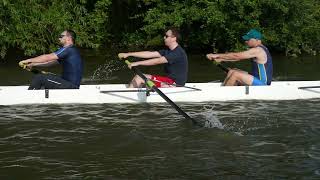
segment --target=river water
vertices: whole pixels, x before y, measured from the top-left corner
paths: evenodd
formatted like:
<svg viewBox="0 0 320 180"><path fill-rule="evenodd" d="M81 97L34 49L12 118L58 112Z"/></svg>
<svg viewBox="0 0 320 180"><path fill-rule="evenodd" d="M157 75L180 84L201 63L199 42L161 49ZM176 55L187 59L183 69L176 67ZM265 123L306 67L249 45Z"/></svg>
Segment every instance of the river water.
<svg viewBox="0 0 320 180"><path fill-rule="evenodd" d="M114 179L118 180L127 179L284 179L320 179L320 112L320 100L299 100L294 101L252 101L193 103L184 103L178 105L192 117L200 121L209 121L214 124L214 128L202 128L196 127L182 117L167 104L144 104L132 105L128 104L70 105L38 105L0 106L0 179ZM108 83L126 83L131 78L132 74L121 61L117 60L115 55L106 55L100 52L82 51L86 61L86 66L83 84ZM274 80L315 80L320 77L319 62L316 57L306 57L302 59L290 59L275 55L274 60L275 71ZM222 80L225 74L212 64L205 60L204 56L190 55L189 82L204 82ZM6 62L1 62L0 71L0 85L27 85L32 75L28 72L19 69L16 65L18 58L13 56ZM240 68L248 68L247 61L228 65ZM141 68L145 72L160 71L160 67L154 68ZM53 72L59 73L59 68L53 68Z"/></svg>

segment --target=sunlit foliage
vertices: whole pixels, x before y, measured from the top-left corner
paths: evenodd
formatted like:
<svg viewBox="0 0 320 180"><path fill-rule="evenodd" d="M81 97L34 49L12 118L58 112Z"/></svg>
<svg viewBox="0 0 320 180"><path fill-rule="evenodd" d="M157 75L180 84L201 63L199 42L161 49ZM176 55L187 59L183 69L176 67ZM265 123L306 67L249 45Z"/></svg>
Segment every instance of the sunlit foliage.
<svg viewBox="0 0 320 180"><path fill-rule="evenodd" d="M94 5L88 5L93 1L79 0L69 0L65 1L57 0L17 0L2 0L0 3L0 27L1 25L0 34L0 50L2 58L6 53L7 49L11 47L22 49L25 53L27 55L38 53L43 53L55 49L57 45L58 36L64 29L71 29L75 31L78 37L77 42L78 46L97 48L108 36L109 8L111 4L111 0L97 0Z"/></svg>
<svg viewBox="0 0 320 180"><path fill-rule="evenodd" d="M194 49L202 52L213 51L217 52L239 50L244 48L241 36L251 28L258 28L264 34L264 42L273 51L282 52L288 55L300 55L304 53L316 55L320 50L320 4L318 0L197 0L69 0L63 1L59 0L0 0L0 57L4 57L9 48L17 48L23 50L27 56L47 52L56 48L57 36L65 29L74 29L78 36L77 45L83 47L96 48L111 42L119 46L142 48L161 45L164 31L168 26L175 26L181 29L183 37L182 44L190 49Z"/></svg>

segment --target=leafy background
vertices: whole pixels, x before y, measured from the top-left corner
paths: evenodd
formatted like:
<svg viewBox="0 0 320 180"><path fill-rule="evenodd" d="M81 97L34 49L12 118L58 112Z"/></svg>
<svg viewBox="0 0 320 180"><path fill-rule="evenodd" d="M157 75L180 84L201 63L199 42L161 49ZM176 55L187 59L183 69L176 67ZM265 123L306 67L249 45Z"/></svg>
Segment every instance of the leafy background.
<svg viewBox="0 0 320 180"><path fill-rule="evenodd" d="M174 26L180 29L183 37L182 44L189 50L201 52L205 49L213 52L240 50L244 48L241 36L253 27L259 29L264 34L264 42L271 50L293 56L305 54L318 55L320 48L320 5L318 0L297 0L293 1L281 0L112 0L69 0L63 1L53 0L49 1L43 0L0 0L0 7L0 54L3 59L10 49L18 49L23 51L25 55L34 55L51 51L57 48L57 37L64 29L73 29L77 34L77 45L84 48L99 48L107 46L114 46L122 48L148 48L162 45L163 32L170 26Z"/></svg>

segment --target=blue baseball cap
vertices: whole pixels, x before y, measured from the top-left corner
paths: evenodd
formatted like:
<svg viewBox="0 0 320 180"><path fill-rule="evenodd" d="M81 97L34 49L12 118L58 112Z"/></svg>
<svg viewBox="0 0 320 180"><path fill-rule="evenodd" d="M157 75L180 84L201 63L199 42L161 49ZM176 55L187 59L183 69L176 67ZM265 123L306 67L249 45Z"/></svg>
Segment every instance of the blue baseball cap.
<svg viewBox="0 0 320 180"><path fill-rule="evenodd" d="M262 39L262 35L259 31L255 29L251 29L248 33L242 36L243 40L247 41L253 38L254 39L262 40L260 39Z"/></svg>

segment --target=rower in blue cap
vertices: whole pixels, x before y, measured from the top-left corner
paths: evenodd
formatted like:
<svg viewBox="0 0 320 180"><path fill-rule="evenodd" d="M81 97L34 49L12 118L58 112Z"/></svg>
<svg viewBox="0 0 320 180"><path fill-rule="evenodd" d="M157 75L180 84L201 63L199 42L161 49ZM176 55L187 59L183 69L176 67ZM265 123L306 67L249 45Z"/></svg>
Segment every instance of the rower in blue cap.
<svg viewBox="0 0 320 180"><path fill-rule="evenodd" d="M237 69L230 69L224 82L224 86L245 85L253 86L266 85L270 85L271 83L273 70L272 59L271 55L269 51L262 43L262 35L259 31L255 29L251 29L249 32L242 36L242 38L250 49L245 51L239 52L235 52L220 54L207 54L207 58L210 60L213 60L219 63L223 61L237 61L250 59L252 63L252 69L250 73Z"/></svg>

